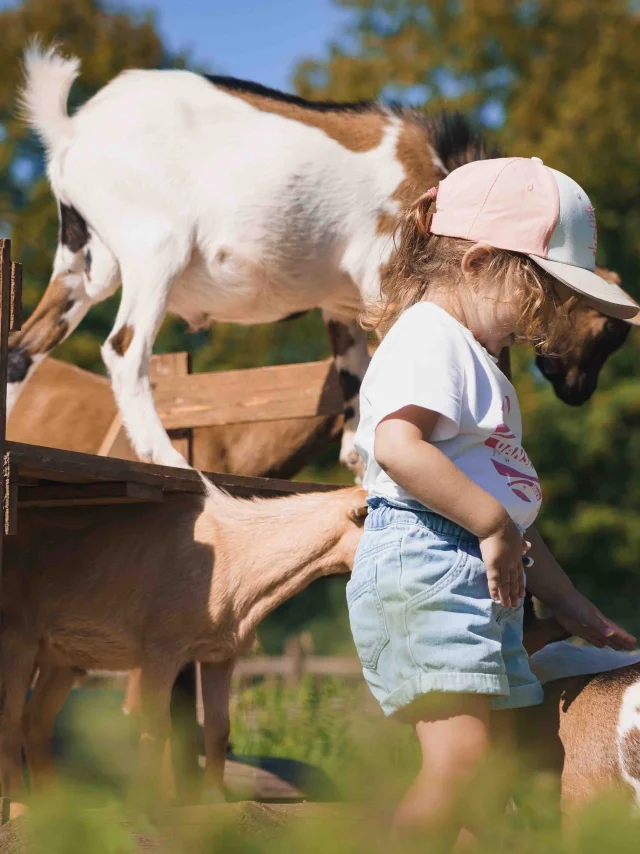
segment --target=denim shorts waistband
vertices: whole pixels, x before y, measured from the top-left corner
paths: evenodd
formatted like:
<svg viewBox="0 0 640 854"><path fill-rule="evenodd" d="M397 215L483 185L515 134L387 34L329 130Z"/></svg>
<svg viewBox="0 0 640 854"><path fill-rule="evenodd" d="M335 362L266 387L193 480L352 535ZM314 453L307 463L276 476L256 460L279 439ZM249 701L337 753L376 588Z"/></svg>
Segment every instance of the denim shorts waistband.
<svg viewBox="0 0 640 854"><path fill-rule="evenodd" d="M383 528L395 521L404 523L421 525L439 535L455 538L472 543L478 543L478 538L460 525L427 508L415 500L398 500L376 495L367 498L369 513L365 525L369 529Z"/></svg>

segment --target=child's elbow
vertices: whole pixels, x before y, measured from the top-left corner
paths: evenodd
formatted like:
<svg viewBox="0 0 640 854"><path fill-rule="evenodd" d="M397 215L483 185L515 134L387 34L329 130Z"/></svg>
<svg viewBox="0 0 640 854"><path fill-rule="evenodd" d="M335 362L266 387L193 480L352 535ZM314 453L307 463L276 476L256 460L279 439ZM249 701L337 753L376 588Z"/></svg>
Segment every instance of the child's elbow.
<svg viewBox="0 0 640 854"><path fill-rule="evenodd" d="M374 455L377 463L384 472L392 477L403 455L401 444L395 437L387 436L380 436L376 435L374 446Z"/></svg>

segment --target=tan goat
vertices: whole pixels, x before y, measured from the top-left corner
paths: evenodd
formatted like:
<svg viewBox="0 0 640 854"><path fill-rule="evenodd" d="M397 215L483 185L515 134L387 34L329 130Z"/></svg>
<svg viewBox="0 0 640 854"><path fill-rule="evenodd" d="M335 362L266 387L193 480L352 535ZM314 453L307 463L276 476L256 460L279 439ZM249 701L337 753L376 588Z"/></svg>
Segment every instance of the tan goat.
<svg viewBox="0 0 640 854"><path fill-rule="evenodd" d="M3 572L3 619L0 631L0 763L4 794L16 797L22 788L21 745L23 741L36 785L51 768L50 746L53 722L73 683L73 668L124 670L140 666L142 699L141 736L134 789L151 796L158 781L162 750L170 729L169 703L172 685L180 668L193 659L202 662L202 687L205 712L206 787L220 797L229 726L228 705L229 681L235 657L249 649L257 627L268 613L321 576L350 571L366 509L363 490L354 487L333 492L298 495L278 499L238 500L212 488L206 500L190 495L170 497L161 505L104 507L101 526L95 527L95 513L78 507L25 511L21 516L20 533L7 541ZM35 663L42 669L26 711L24 701Z"/></svg>

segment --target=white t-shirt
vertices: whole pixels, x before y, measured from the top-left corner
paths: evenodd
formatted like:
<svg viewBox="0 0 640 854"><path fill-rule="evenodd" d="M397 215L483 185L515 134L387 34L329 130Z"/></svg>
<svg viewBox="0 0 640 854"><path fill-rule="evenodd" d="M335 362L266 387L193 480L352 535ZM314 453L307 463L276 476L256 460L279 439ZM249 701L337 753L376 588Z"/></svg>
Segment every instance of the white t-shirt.
<svg viewBox="0 0 640 854"><path fill-rule="evenodd" d="M417 500L391 479L376 462L374 455L375 428L384 417L408 405L416 405L440 413L430 440L472 480L501 502L515 523L522 528L528 528L536 518L542 498L538 477L521 444L522 430L520 411L515 389L497 366L497 362L463 325L434 303L421 302L406 310L395 323L379 346L364 378L360 393L361 415L354 445L366 464L364 486L369 494L401 501Z"/></svg>

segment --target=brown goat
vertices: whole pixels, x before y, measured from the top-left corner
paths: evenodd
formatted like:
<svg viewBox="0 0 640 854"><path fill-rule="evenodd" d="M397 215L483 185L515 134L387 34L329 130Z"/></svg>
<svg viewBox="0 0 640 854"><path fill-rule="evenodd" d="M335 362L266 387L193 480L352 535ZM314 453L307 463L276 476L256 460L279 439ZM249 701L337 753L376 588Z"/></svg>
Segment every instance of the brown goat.
<svg viewBox="0 0 640 854"><path fill-rule="evenodd" d="M180 668L193 659L202 662L202 687L205 712L206 787L220 797L229 726L228 711L229 681L235 658L250 648L258 624L274 609L320 576L350 572L366 509L364 492L358 486L331 492L255 500L237 500L212 488L205 501L192 495L170 497L162 505L103 507L101 525L96 529L94 513L79 507L24 511L19 534L7 541L3 571L3 617L0 633L0 765L4 794L15 797L22 787L21 748L22 740L36 783L51 769L50 746L53 722L73 683L73 668L122 670L141 667L141 736L134 790L151 795L159 776L162 750L170 729L169 703L172 685ZM26 711L24 701L35 664L42 669Z"/></svg>
<svg viewBox="0 0 640 854"><path fill-rule="evenodd" d="M518 740L530 766L556 774L560 781L560 806L566 815L599 793L613 789L634 793L636 804L640 801L640 655L557 642L568 635L553 618L540 619L535 616L530 596L526 599L524 641L531 658L532 668L545 685L545 699L543 705L518 710Z"/></svg>
<svg viewBox="0 0 640 854"><path fill-rule="evenodd" d="M588 401L596 389L600 371L608 358L624 343L631 327L640 325L640 321L638 316L626 321L606 316L586 305L582 305L575 311L575 330L569 351L561 356L537 355L536 360L537 366L545 378L551 383L558 398L570 405L579 406ZM610 283L620 284L620 278L617 273L603 268L596 268L597 274Z"/></svg>

